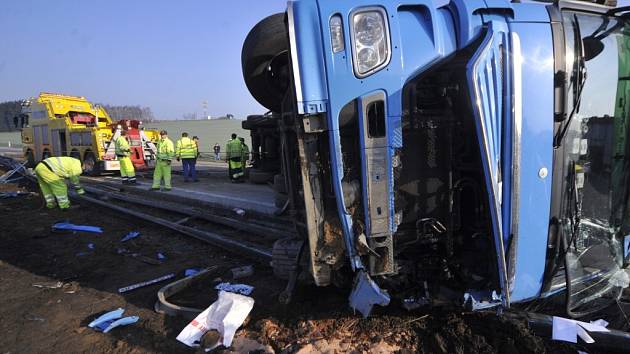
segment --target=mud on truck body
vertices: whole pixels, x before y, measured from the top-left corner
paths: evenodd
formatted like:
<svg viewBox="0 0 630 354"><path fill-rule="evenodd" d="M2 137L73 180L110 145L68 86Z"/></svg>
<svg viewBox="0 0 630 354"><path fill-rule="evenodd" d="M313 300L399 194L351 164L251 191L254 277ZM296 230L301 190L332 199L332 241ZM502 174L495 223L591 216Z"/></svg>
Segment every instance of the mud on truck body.
<svg viewBox="0 0 630 354"><path fill-rule="evenodd" d="M286 13L269 16L253 28L243 45L242 62L245 81L253 96L271 112L266 119L276 121L282 191L287 193L287 212L295 218L301 240L282 240L274 250L274 270L294 284L298 271L289 260L299 260L301 277L309 276L316 285L351 285L350 306L367 316L374 304L387 305L394 296L409 308L425 305L462 304L473 309L536 304L556 295L565 302L568 315L575 317L585 316L616 301L630 280L626 271L629 242L630 130L630 23L627 8L578 1L542 2L514 2L497 0L407 1L354 1L305 0L289 2ZM254 118L246 125L256 134Z"/></svg>

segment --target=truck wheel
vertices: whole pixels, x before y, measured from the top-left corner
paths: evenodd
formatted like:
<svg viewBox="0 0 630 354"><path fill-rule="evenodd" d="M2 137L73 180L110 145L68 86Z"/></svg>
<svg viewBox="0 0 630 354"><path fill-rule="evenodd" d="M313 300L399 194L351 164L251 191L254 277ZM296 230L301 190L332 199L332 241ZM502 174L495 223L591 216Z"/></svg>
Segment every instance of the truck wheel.
<svg viewBox="0 0 630 354"><path fill-rule="evenodd" d="M84 157L82 166L83 168L83 172L88 175L97 175L99 172L98 164L94 155L92 152L87 152Z"/></svg>
<svg viewBox="0 0 630 354"><path fill-rule="evenodd" d="M264 184L270 182L273 178L273 174L269 172L264 171L257 169L249 169L249 178L250 182L257 184Z"/></svg>
<svg viewBox="0 0 630 354"><path fill-rule="evenodd" d="M32 150L29 149L25 152L24 157L24 158L27 162L26 166L27 168L31 168L35 166L35 163L34 154Z"/></svg>
<svg viewBox="0 0 630 354"><path fill-rule="evenodd" d="M241 55L242 71L245 83L253 97L262 105L271 111L280 112L282 100L289 85L289 70L288 66L289 60L288 51L289 47L284 19L284 13L279 13L265 18L253 27L244 41Z"/></svg>

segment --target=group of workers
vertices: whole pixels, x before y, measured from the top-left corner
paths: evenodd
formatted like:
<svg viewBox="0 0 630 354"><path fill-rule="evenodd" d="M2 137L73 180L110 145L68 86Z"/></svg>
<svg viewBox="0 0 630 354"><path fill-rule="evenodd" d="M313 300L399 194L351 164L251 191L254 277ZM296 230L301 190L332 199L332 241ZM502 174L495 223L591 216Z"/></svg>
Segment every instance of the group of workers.
<svg viewBox="0 0 630 354"><path fill-rule="evenodd" d="M68 179L78 194L83 194L84 190L79 183L79 177L82 172L81 161L73 157L61 156L47 158L39 163L34 170L47 207L54 208L58 205L62 210L67 210L70 206L65 179ZM175 144L169 139L167 131L161 130L159 139L156 144L157 151L156 162L151 190L158 191L163 183L163 190L168 191L172 190L171 179L171 163L174 158L182 162L184 178L185 182L199 182L196 173L196 161L200 154L197 136L189 138L188 133L183 133L181 138ZM243 138L238 138L236 134L232 134L226 146L226 161L228 165L229 177L232 182L239 182L244 175L245 164L249 157L249 149ZM135 170L130 157L131 151L126 130L122 130L119 136L114 140L115 152L120 164L120 173L123 184L137 184ZM220 150L215 143L214 151L216 159Z"/></svg>

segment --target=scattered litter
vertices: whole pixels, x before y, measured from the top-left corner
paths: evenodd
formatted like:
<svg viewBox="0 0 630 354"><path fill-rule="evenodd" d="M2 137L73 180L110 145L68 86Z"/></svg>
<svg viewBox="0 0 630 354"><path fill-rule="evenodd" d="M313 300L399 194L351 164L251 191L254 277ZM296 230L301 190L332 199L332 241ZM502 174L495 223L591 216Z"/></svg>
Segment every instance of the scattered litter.
<svg viewBox="0 0 630 354"><path fill-rule="evenodd" d="M191 276L192 276L200 272L202 270L198 268L189 268L184 271L184 276L188 277Z"/></svg>
<svg viewBox="0 0 630 354"><path fill-rule="evenodd" d="M45 289L56 289L60 288L64 285L63 282L59 281L55 282L39 283L32 284L33 288L34 287Z"/></svg>
<svg viewBox="0 0 630 354"><path fill-rule="evenodd" d="M66 222L57 222L52 227L52 231L55 232L72 231L76 231L96 233L102 233L102 229L99 227L84 225L76 225Z"/></svg>
<svg viewBox="0 0 630 354"><path fill-rule="evenodd" d="M175 273L171 273L151 280L134 284L124 287L118 289L118 293L122 293L134 290L143 287L157 283L175 277Z"/></svg>
<svg viewBox="0 0 630 354"><path fill-rule="evenodd" d="M630 284L630 276L627 269L618 269L610 278L609 282L614 286L622 288L627 288Z"/></svg>
<svg viewBox="0 0 630 354"><path fill-rule="evenodd" d="M252 265L246 265L248 266L244 266L231 269L233 279L237 279L246 277L251 276L254 274L254 269Z"/></svg>
<svg viewBox="0 0 630 354"><path fill-rule="evenodd" d="M118 309L108 312L100 316L88 324L88 327L93 328L103 323L108 321L112 321L122 317L123 314L125 310L121 308L118 308Z"/></svg>
<svg viewBox="0 0 630 354"><path fill-rule="evenodd" d="M46 321L45 318L40 317L32 315L28 315L28 314L24 316L24 319L31 321L44 322Z"/></svg>
<svg viewBox="0 0 630 354"><path fill-rule="evenodd" d="M88 324L88 327L92 328L98 331L102 331L103 333L107 333L114 328L135 323L139 320L139 317L137 316L122 317L125 310L119 307L118 309L108 312L100 316Z"/></svg>
<svg viewBox="0 0 630 354"><path fill-rule="evenodd" d="M167 259L167 257L162 253L158 252L156 255L158 260L163 261Z"/></svg>
<svg viewBox="0 0 630 354"><path fill-rule="evenodd" d="M215 330L219 332L220 336L219 340L211 347L205 349L210 350L222 345L226 347L230 347L237 329L241 326L253 307L254 303L254 299L249 297L228 292L220 291L218 296L218 300L200 314L184 328L177 337L177 340L191 347L199 347L202 336L207 332L211 330Z"/></svg>
<svg viewBox="0 0 630 354"><path fill-rule="evenodd" d="M78 257L81 257L90 255L90 253L88 252L79 252L75 255Z"/></svg>
<svg viewBox="0 0 630 354"><path fill-rule="evenodd" d="M119 254L133 258L141 261L148 264L154 265L158 265L162 264L162 262L153 258L145 256L139 253L134 253L125 248L118 248L117 250L117 254Z"/></svg>
<svg viewBox="0 0 630 354"><path fill-rule="evenodd" d="M86 246L90 249L95 249L95 245L92 243L90 243Z"/></svg>
<svg viewBox="0 0 630 354"><path fill-rule="evenodd" d="M236 293L244 295L250 295L254 288L253 286L242 284L230 284L229 282L225 282L217 285L215 287L216 290L220 290L228 292Z"/></svg>
<svg viewBox="0 0 630 354"><path fill-rule="evenodd" d="M555 316L553 317L552 334L552 340L564 341L573 343L577 343L577 339L578 335L585 343L594 343L594 339L586 332L610 332L606 327L609 323L604 320L597 320L590 323Z"/></svg>
<svg viewBox="0 0 630 354"><path fill-rule="evenodd" d="M245 210L244 210L240 208L234 208L233 210L236 214L240 216L244 216L246 214Z"/></svg>
<svg viewBox="0 0 630 354"><path fill-rule="evenodd" d="M134 238L138 237L140 234L140 232L135 231L131 231L133 232L130 232L119 241L121 242L125 242Z"/></svg>

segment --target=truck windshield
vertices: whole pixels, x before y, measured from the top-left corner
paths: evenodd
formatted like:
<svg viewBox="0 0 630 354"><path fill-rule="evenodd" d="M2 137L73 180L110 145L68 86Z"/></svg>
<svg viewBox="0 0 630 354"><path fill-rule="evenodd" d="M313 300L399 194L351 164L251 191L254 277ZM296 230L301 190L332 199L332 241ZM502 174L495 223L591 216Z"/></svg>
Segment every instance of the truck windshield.
<svg viewBox="0 0 630 354"><path fill-rule="evenodd" d="M571 73L571 81L567 94L567 112L575 111L568 124L561 143L564 153L564 168L572 198L565 198L565 209L576 209L578 223L575 228L566 223L564 234L567 250L566 269L568 292L568 309L577 314L585 308L584 304L596 300L604 304L617 296L627 277L621 268L623 262L621 238L630 232L627 205L630 180L630 153L627 138L630 133L629 109L630 89L630 25L619 18L565 11L563 15L566 39L566 72ZM587 72L584 79L575 76ZM584 71L574 70L583 66ZM580 44L575 42L581 38ZM582 82L583 87L577 89Z"/></svg>

